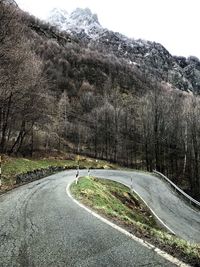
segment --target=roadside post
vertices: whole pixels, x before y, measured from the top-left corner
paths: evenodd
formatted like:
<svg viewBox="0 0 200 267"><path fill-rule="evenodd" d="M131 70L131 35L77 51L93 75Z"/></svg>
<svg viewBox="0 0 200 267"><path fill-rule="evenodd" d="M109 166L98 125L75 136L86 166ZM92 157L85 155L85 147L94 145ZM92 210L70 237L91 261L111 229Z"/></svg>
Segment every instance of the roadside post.
<svg viewBox="0 0 200 267"><path fill-rule="evenodd" d="M79 175L79 171L78 169L75 177L76 177L76 185L78 183Z"/></svg>
<svg viewBox="0 0 200 267"><path fill-rule="evenodd" d="M77 157L77 171L79 171L79 154Z"/></svg>
<svg viewBox="0 0 200 267"><path fill-rule="evenodd" d="M133 178L131 176L131 192L133 189Z"/></svg>
<svg viewBox="0 0 200 267"><path fill-rule="evenodd" d="M2 156L0 156L0 190L2 186Z"/></svg>
<svg viewBox="0 0 200 267"><path fill-rule="evenodd" d="M75 178L76 178L76 185L78 183L79 175L79 156L78 154L77 165L77 170Z"/></svg>
<svg viewBox="0 0 200 267"><path fill-rule="evenodd" d="M88 177L90 177L90 168L88 168Z"/></svg>

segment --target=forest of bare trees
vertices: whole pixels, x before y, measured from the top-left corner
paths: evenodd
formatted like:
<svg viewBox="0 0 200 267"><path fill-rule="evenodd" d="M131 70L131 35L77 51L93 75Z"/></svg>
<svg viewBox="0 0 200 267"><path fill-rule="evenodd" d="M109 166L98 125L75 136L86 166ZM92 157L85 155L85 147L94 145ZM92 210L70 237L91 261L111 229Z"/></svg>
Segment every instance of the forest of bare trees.
<svg viewBox="0 0 200 267"><path fill-rule="evenodd" d="M186 188L190 188L192 195L198 197L200 188L199 160L200 144L200 104L200 98L177 91L173 91L162 86L154 85L144 96L139 98L128 94L124 95L118 93L116 88L110 89L110 94L102 96L93 96L93 100L96 104L94 108L88 113L81 115L74 110L73 113L68 111L65 115L65 138L71 141L75 145L74 150L81 153L119 163L123 165L150 171L157 170L164 173L176 183Z"/></svg>
<svg viewBox="0 0 200 267"><path fill-rule="evenodd" d="M19 152L24 142L25 138L30 136L37 124L42 124L47 115L45 81L42 75L42 62L31 50L29 41L25 36L22 22L15 5L9 2L1 1L0 6L0 73L1 77L0 82L0 152L9 154ZM27 141L31 144L31 140Z"/></svg>
<svg viewBox="0 0 200 267"><path fill-rule="evenodd" d="M85 154L140 169L151 171L155 169L165 174L195 197L200 198L200 97L174 88L168 84L157 81L153 81L140 72L136 67L129 65L124 61L106 53L91 50L76 43L68 43L60 45L55 39L51 39L31 31L27 34L28 28L15 5L0 1L0 153L31 156L35 151L54 149L70 152Z"/></svg>

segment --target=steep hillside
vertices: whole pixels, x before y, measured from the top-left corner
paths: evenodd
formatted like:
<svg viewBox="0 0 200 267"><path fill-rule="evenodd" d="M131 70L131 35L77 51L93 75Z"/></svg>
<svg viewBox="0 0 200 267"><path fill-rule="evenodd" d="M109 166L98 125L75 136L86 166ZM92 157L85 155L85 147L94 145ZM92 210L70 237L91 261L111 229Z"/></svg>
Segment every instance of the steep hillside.
<svg viewBox="0 0 200 267"><path fill-rule="evenodd" d="M112 53L119 58L123 58L131 65L135 65L141 70L144 75L153 76L156 80L168 82L179 89L186 91L190 91L199 93L200 89L200 62L198 58L194 57L185 58L172 56L162 45L157 43L143 40L137 40L131 39L119 33L111 31L102 27L99 22L97 15L92 13L88 8L84 9L78 8L70 14L63 10L55 9L51 11L48 21L52 24L57 26L60 30L64 30L81 40L89 47L107 53Z"/></svg>
<svg viewBox="0 0 200 267"><path fill-rule="evenodd" d="M42 22L35 18L25 15L25 22L27 26L27 33L30 39L34 39L33 48L42 59L45 65L44 69L50 80L52 89L59 96L65 89L69 97L76 97L79 93L82 83L86 82L95 87L95 92L103 94L104 89L109 83L109 86L117 86L124 90L135 92L140 94L148 89L150 82L150 77L145 77L143 73L139 70L137 66L130 65L124 58L119 58L111 52L105 51L107 50L88 46L79 35L83 31L76 25L75 27L75 19L73 21L74 32L80 32L76 35L71 32L61 32L55 27L49 24ZM59 22L64 19L60 16ZM90 26L89 21L88 24Z"/></svg>

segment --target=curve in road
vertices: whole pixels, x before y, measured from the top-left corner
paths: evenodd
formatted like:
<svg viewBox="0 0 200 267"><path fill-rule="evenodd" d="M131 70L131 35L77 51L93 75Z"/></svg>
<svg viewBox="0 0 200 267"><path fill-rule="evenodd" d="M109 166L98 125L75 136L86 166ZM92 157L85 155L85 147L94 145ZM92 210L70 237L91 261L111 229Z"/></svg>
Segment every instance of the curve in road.
<svg viewBox="0 0 200 267"><path fill-rule="evenodd" d="M156 176L144 172L110 171L106 172L101 170L93 171L92 175L99 177L113 180L121 183L131 188L131 177L132 179L132 185L135 191L147 204L151 209L167 227L169 229L179 237L184 239L193 243L200 243L200 212L192 207L187 203L181 199L179 195L174 192L167 183L164 182Z"/></svg>
<svg viewBox="0 0 200 267"><path fill-rule="evenodd" d="M0 267L37 266L53 266L115 266L175 266L175 264L158 255L154 250L147 248L141 244L99 220L73 202L71 198L67 197L65 190L66 186L75 179L75 171L66 171L26 185L16 189L0 197ZM107 178L121 182L130 186L130 179L134 174L134 178L136 185L138 179L142 181L142 174L125 172L101 171L92 171L95 176ZM136 190L143 186L140 182ZM84 170L81 175L87 175Z"/></svg>

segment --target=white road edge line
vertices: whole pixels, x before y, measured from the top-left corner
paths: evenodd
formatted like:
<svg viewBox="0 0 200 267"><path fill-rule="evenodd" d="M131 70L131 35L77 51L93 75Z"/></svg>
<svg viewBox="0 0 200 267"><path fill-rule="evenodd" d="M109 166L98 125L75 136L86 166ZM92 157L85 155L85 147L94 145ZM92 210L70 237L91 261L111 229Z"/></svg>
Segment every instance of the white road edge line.
<svg viewBox="0 0 200 267"><path fill-rule="evenodd" d="M186 264L174 257L170 255L156 247L149 243L135 236L124 229L106 219L102 217L98 214L87 207L72 197L71 193L70 192L70 187L71 183L70 182L66 188L66 192L70 199L82 208L100 220L105 223L122 233L129 237L135 241L141 244L147 248L150 249L154 250L155 252L167 260L176 265L182 267L191 267L190 265Z"/></svg>
<svg viewBox="0 0 200 267"><path fill-rule="evenodd" d="M149 209L151 212L162 225L170 232L174 235L176 236L175 232L163 222L161 218L159 218L159 217L152 209L147 203L140 195L136 190L131 187L133 186L129 186L131 185L124 183L120 183L124 185L129 188L131 189L129 190L132 190L144 203ZM114 181L119 183L121 182L119 182L114 180Z"/></svg>
<svg viewBox="0 0 200 267"><path fill-rule="evenodd" d="M137 193L137 191L132 188L131 190L137 195L138 195L138 196L144 203L149 209L151 212L163 226L170 232L174 235L176 236L175 232L165 224L162 220L163 219L160 219L156 213L151 209L145 200L141 197L139 193Z"/></svg>

